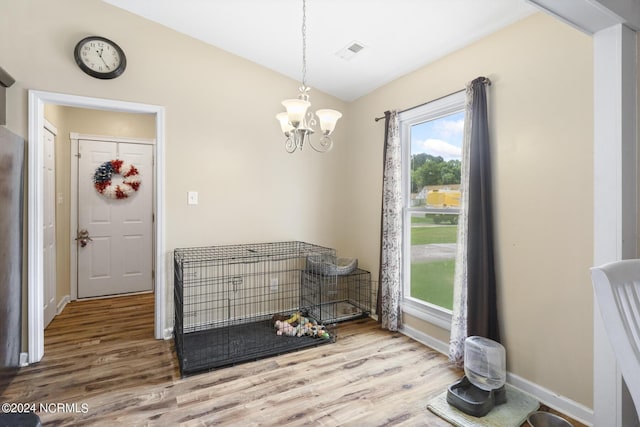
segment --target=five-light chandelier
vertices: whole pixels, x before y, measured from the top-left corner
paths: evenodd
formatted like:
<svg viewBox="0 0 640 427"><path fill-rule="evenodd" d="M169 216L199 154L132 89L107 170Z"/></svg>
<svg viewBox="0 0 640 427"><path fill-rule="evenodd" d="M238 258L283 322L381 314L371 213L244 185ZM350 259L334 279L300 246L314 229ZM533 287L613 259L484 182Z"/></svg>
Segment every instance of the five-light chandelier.
<svg viewBox="0 0 640 427"><path fill-rule="evenodd" d="M343 116L340 112L330 109L320 109L315 112L307 111L311 105L309 101L309 93L310 89L306 84L306 74L307 70L306 57L306 0L302 0L303 5L302 28L302 84L299 88L299 96L295 99L288 99L281 102L287 111L277 114L276 118L280 123L282 131L286 137L285 148L287 152L292 153L298 149L302 150L305 141L309 141L312 148L319 152L326 152L332 149L333 143L331 135L335 128L337 121ZM318 120L322 135L316 142L312 138Z"/></svg>

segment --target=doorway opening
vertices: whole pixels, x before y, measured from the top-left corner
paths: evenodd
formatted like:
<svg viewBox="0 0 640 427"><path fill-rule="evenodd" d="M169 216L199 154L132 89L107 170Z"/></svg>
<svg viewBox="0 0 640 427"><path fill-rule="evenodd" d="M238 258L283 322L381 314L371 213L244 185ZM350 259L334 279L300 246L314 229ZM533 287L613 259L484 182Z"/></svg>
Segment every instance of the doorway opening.
<svg viewBox="0 0 640 427"><path fill-rule="evenodd" d="M28 193L28 268L27 282L28 292L28 363L35 363L42 359L44 352L44 326L43 303L44 286L43 251L43 198L44 178L42 170L44 158L42 143L45 119L44 108L45 104L118 112L150 114L155 116L155 135L156 143L153 150L155 161L153 165L155 194L153 202L155 215L153 226L155 241L153 252L153 263L155 267L155 276L153 280L155 295L154 335L156 339L164 339L170 336L170 328L165 329L165 297L166 281L164 255L164 135L164 107L160 106L97 98L93 98L39 91L29 91Z"/></svg>

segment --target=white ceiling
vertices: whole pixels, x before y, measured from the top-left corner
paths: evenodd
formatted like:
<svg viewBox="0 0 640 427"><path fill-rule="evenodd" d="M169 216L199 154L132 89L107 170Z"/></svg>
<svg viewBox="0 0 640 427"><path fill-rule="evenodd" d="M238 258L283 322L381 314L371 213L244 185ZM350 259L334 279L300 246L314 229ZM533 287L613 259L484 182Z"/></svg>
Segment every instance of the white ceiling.
<svg viewBox="0 0 640 427"><path fill-rule="evenodd" d="M346 101L352 101L393 80L527 16L537 10L524 0L307 0L307 84ZM297 80L302 80L302 0L103 0L106 2L240 56ZM348 60L339 57L335 54L355 41L366 47L360 53Z"/></svg>

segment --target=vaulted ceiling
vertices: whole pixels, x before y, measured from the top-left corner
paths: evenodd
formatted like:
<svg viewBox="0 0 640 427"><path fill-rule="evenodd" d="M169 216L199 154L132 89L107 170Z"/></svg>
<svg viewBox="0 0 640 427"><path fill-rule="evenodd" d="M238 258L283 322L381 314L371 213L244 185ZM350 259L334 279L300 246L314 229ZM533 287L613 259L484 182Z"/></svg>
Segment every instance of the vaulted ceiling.
<svg viewBox="0 0 640 427"><path fill-rule="evenodd" d="M393 80L471 43L537 11L524 0L307 0L307 84L349 102ZM302 0L102 0L111 4L242 57L297 80L302 80ZM363 47L356 55L348 48L355 43Z"/></svg>

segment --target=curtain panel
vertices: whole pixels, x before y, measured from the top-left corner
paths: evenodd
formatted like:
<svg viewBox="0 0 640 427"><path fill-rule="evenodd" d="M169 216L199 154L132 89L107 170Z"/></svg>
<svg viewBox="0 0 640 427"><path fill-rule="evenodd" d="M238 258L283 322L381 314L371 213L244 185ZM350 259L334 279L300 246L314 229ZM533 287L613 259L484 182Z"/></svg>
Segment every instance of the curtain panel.
<svg viewBox="0 0 640 427"><path fill-rule="evenodd" d="M450 361L462 367L464 354L464 340L469 336L481 336L500 342L497 303L497 292L494 257L491 161L487 108L486 85L491 83L484 77L480 77L467 84L466 89L465 125L462 155L461 188L461 209L458 228L458 246L454 279L454 294L453 315L449 355Z"/></svg>
<svg viewBox="0 0 640 427"><path fill-rule="evenodd" d="M467 337L467 280L468 276L467 265L467 245L469 205L469 173L470 139L472 123L472 109L469 84L467 85L466 92L464 129L463 137L461 167L460 200L460 209L458 221L457 245L454 278L453 310L450 337L449 359L457 366L462 366L464 357L464 342Z"/></svg>
<svg viewBox="0 0 640 427"><path fill-rule="evenodd" d="M402 265L401 261L402 241L402 164L398 116L397 111L386 111L385 117L384 165L383 170L382 205L381 216L380 271L377 306L377 311L382 327L391 331L397 331L400 325L401 277Z"/></svg>

